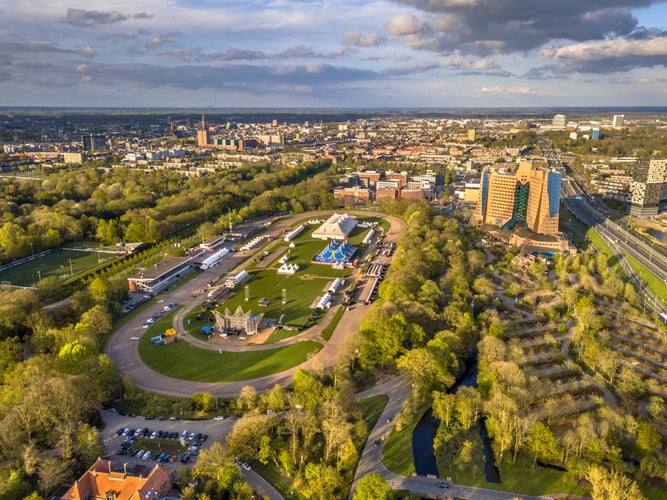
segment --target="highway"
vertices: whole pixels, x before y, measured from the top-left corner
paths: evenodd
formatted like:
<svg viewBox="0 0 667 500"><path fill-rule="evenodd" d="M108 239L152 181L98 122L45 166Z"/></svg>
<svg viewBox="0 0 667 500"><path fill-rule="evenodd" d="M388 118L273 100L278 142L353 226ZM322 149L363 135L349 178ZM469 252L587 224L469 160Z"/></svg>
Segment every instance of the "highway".
<svg viewBox="0 0 667 500"><path fill-rule="evenodd" d="M574 216L587 226L596 229L603 239L613 251L638 292L639 300L646 309L662 317L664 321L667 316L667 297L657 297L643 282L631 267L626 259L626 255L636 260L648 271L667 284L667 256L662 248L640 238L623 226L614 222L607 216L608 210L599 200L593 199L582 189L574 178L568 176L565 168L545 139L541 138L538 144L550 167L554 168L563 174L563 180L561 190L561 196L563 203Z"/></svg>

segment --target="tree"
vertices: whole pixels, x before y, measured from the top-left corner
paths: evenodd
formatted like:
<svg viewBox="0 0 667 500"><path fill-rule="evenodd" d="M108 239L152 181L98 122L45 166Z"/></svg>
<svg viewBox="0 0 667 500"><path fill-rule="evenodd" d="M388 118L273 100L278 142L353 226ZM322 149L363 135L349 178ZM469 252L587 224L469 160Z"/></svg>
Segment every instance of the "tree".
<svg viewBox="0 0 667 500"><path fill-rule="evenodd" d="M232 453L236 456L246 459L256 456L260 447L260 438L264 435L270 436L274 434L276 421L279 417L272 415L247 414L235 422L233 430L227 437L227 442Z"/></svg>
<svg viewBox="0 0 667 500"><path fill-rule="evenodd" d="M661 436L656 429L654 425L647 421L640 421L637 431L637 445L643 453L649 455L658 450L661 444Z"/></svg>
<svg viewBox="0 0 667 500"><path fill-rule="evenodd" d="M51 492L58 486L69 480L72 474L72 461L63 460L61 457L49 456L48 457L40 458L38 467L39 487L42 492L47 493Z"/></svg>
<svg viewBox="0 0 667 500"><path fill-rule="evenodd" d="M209 392L204 392L200 393L194 393L192 396L193 402L199 407L202 412L207 412L212 409L216 407L217 403L217 399Z"/></svg>
<svg viewBox="0 0 667 500"><path fill-rule="evenodd" d="M234 462L233 458L228 449L218 442L214 442L208 449L202 449L197 462L193 470L193 476L200 478L207 478L213 480L216 484L217 488L229 491L234 483L239 480L241 476L238 467Z"/></svg>
<svg viewBox="0 0 667 500"><path fill-rule="evenodd" d="M559 456L558 441L550 429L544 424L540 422L536 422L531 429L528 443L528 447L532 454L533 458L532 467L535 468L538 459L549 461L554 460Z"/></svg>
<svg viewBox="0 0 667 500"><path fill-rule="evenodd" d="M586 474L586 479L592 484L592 494L593 500L605 500L609 499L620 500L647 500L640 490L636 482L617 471L609 471L600 466L591 466Z"/></svg>
<svg viewBox="0 0 667 500"><path fill-rule="evenodd" d="M321 463L308 463L305 468L304 473L304 484L302 492L306 497L321 500L332 500L338 497L336 493L342 482L342 477L334 467Z"/></svg>
<svg viewBox="0 0 667 500"><path fill-rule="evenodd" d="M391 500L393 497L393 493L390 485L381 475L374 473L361 477L357 483L353 496L353 500Z"/></svg>
<svg viewBox="0 0 667 500"><path fill-rule="evenodd" d="M450 427L454 414L456 403L456 395L434 391L432 394L433 400L432 407L434 416L442 421L446 427Z"/></svg>
<svg viewBox="0 0 667 500"><path fill-rule="evenodd" d="M257 394L255 389L251 386L244 386L241 391L237 399L237 408L243 411L252 411L256 406Z"/></svg>

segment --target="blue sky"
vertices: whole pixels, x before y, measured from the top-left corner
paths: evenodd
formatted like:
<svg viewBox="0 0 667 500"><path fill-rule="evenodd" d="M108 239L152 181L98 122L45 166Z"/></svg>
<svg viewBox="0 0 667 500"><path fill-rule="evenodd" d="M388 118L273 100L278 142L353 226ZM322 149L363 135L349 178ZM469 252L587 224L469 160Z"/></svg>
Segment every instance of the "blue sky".
<svg viewBox="0 0 667 500"><path fill-rule="evenodd" d="M272 0L213 1L159 0L124 1L0 0L0 106L275 107L377 107L658 106L667 103L667 0Z"/></svg>

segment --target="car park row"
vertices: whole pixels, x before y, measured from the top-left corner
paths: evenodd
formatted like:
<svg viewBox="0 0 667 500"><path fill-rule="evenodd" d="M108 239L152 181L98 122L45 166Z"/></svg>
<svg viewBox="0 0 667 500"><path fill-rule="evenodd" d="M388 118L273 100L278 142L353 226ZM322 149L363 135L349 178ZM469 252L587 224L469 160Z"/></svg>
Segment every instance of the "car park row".
<svg viewBox="0 0 667 500"><path fill-rule="evenodd" d="M179 432L173 431L151 430L148 428L140 428L136 429L128 428L121 428L117 430L116 435L124 437L124 440L115 452L118 455L125 455L134 457L145 460L150 459L163 463L179 461L183 463L194 461L202 445L208 438L208 434L197 433L186 430ZM187 446L187 450L179 454L171 454L143 449L135 448L134 444L139 438L155 440L179 440L182 445ZM156 443L160 448L162 444Z"/></svg>

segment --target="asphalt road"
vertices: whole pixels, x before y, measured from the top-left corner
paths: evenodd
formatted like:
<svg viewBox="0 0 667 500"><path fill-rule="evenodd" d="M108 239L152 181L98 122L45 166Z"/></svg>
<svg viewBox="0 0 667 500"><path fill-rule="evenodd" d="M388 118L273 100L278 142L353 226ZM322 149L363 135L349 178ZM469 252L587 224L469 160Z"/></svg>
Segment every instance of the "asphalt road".
<svg viewBox="0 0 667 500"><path fill-rule="evenodd" d="M356 332L367 310L365 305L357 304L344 314L328 343L319 339L324 345L320 352L301 365L270 376L245 381L221 383L210 383L181 380L153 371L141 361L136 342L129 340L134 336L139 336L146 332L141 326L147 318L162 310L163 304L159 304L153 299L152 304L140 314L132 318L121 328L116 331L107 344L106 353L117 363L121 376L131 375L137 387L160 394L183 397L190 397L197 392L208 392L218 397L236 397L244 386L251 385L259 392L267 391L277 384L284 386L290 385L294 372L299 368L318 370L334 365L346 348L345 340L350 332ZM198 290L205 289L208 283L221 277L235 269L241 269L244 262L262 249L254 251L233 253L221 261L220 265L199 273L189 281L181 285L171 292L160 294L159 298L164 299L164 303L174 302L190 307L196 306L207 298L205 294L195 295ZM264 234L276 236L282 235L285 229L301 220L328 216L331 212L312 212L280 221ZM391 226L387 239L396 241L404 227L404 222L398 218L369 212L348 212L356 215L382 217L390 222ZM319 337L317 330L311 329L289 340L293 342ZM266 346L248 346L245 350L266 349ZM326 325L326 318L321 324L315 327L321 329ZM274 343L271 347L279 347L285 343ZM189 334L182 337L188 340Z"/></svg>

